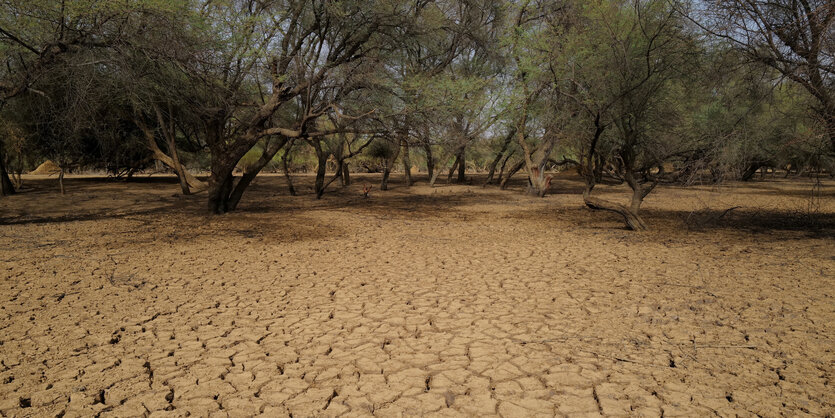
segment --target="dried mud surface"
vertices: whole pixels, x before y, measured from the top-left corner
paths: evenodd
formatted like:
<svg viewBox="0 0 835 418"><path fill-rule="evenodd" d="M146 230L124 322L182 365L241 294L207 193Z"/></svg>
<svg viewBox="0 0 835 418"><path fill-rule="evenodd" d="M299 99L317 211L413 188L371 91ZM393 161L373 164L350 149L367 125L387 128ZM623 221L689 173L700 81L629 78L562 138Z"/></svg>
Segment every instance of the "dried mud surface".
<svg viewBox="0 0 835 418"><path fill-rule="evenodd" d="M566 177L554 181L554 194L540 200L519 193L475 186L402 187L360 198L362 176L354 185L316 200L309 193L289 198L281 177L261 177L244 198L240 212L223 216L203 215L205 195L177 197L177 184L161 180L127 184L71 177L66 196L57 195L54 179L28 179L29 190L0 202L0 415L7 416L407 416L757 416L832 416L835 406L835 182L828 180L813 188L809 180L775 180L719 187L659 188L645 203L649 233L625 232L616 216L583 209L577 180ZM623 188L600 188L604 197L624 198Z"/></svg>

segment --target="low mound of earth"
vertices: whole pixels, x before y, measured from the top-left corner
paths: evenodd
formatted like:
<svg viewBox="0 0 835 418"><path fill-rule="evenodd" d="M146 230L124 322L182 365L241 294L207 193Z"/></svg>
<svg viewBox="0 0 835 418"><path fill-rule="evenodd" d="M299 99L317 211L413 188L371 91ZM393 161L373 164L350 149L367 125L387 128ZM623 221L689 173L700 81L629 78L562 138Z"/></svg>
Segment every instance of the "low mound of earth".
<svg viewBox="0 0 835 418"><path fill-rule="evenodd" d="M174 179L148 179L131 184L70 176L66 196L59 196L54 180L28 180L29 189L3 200L0 216L0 415L11 416L341 416L450 416L660 415L823 416L835 412L835 294L835 183L784 180L686 188L660 187L646 201L646 220L653 230L639 234L625 231L616 216L584 209L576 177L558 176L550 195L542 199L523 196L521 180L509 192L472 185L427 187L424 180L409 189L399 183L362 199L362 183L379 177L357 175L356 184L315 199L310 192L311 177L297 178L302 196L288 197L282 176L260 176L236 214L205 216L205 195L180 196ZM624 188L599 186L602 197L627 199Z"/></svg>
<svg viewBox="0 0 835 418"><path fill-rule="evenodd" d="M47 160L41 164L34 170L29 174L38 175L50 175L60 173L61 170L59 166L54 163L50 160Z"/></svg>

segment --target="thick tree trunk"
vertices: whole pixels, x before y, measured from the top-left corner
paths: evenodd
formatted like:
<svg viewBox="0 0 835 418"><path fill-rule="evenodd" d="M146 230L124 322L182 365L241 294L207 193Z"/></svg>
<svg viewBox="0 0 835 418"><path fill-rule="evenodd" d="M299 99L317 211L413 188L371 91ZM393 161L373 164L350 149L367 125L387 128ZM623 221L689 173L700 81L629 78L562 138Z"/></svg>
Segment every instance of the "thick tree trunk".
<svg viewBox="0 0 835 418"><path fill-rule="evenodd" d="M230 164L226 159L220 159L215 163L213 160L211 176L209 180L208 195L208 209L210 213L217 214L223 214L231 210L229 206L229 198L233 188L234 180L234 164ZM211 159L216 160L214 154Z"/></svg>
<svg viewBox="0 0 835 418"><path fill-rule="evenodd" d="M427 143L428 144L424 144L424 149L426 156L427 172L430 179L432 179L434 175L435 164L434 157L432 152L431 145Z"/></svg>
<svg viewBox="0 0 835 418"><path fill-rule="evenodd" d="M551 180L551 176L545 174L544 168L544 164L541 164L539 168L534 168L532 171L532 176L528 177L529 183L527 193L534 196L544 197L550 188Z"/></svg>
<svg viewBox="0 0 835 418"><path fill-rule="evenodd" d="M5 196L10 195L16 193L14 186L9 177L6 166L5 161L5 157L4 153L2 149L2 143L0 143L0 196Z"/></svg>

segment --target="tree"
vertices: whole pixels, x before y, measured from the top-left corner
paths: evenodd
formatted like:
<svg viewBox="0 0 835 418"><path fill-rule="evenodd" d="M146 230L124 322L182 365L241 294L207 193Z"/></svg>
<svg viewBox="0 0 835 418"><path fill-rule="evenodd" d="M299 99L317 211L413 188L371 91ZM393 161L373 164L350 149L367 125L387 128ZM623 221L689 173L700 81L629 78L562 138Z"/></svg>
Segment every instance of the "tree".
<svg viewBox="0 0 835 418"><path fill-rule="evenodd" d="M549 73L549 58L555 56L554 51L559 51L560 39L549 30L555 27L561 27L567 23L565 18L568 3L547 1L524 1L519 4L506 35L507 52L513 63L510 79L511 105L514 110L510 112L512 129L521 154L521 159L508 173L501 185L503 189L512 175L524 167L528 178L528 194L544 197L550 186L550 178L546 173L546 166L560 139L560 121L552 116L563 116L559 111L560 98L552 95L554 86Z"/></svg>
<svg viewBox="0 0 835 418"><path fill-rule="evenodd" d="M373 56L396 44L389 36L394 36L393 28L410 25L402 16L411 3L380 1L340 1L257 1L236 2L231 5L207 2L200 8L206 22L207 39L216 39L202 50L193 51L180 62L192 82L211 95L200 110L203 115L202 134L211 154L211 174L208 187L208 210L214 213L223 213L236 208L247 182L235 182L234 170L241 158L261 140L270 136L289 138L309 138L336 133L331 131L318 131L316 120L333 113L338 103L317 101L333 96L316 94L321 85L333 85L335 79L346 76ZM275 116L288 106L302 109L291 123Z"/></svg>
<svg viewBox="0 0 835 418"><path fill-rule="evenodd" d="M12 99L34 94L45 96L44 92L34 88L34 84L55 68L68 66L64 57L85 51L112 48L127 44L131 39L141 39L150 28L146 26L132 24L135 19L172 12L174 3L136 1L118 2L104 2L91 0L65 1L58 2L49 0L11 0L0 3L0 55L3 61L0 66L0 111ZM8 182L6 167L0 167L0 181L3 185L2 194L13 193L7 186ZM3 154L2 138L0 138L0 161L6 161ZM95 60L83 65L96 65Z"/></svg>
<svg viewBox="0 0 835 418"><path fill-rule="evenodd" d="M826 134L830 140L831 152L835 154L835 3L828 0L713 0L704 3L704 7L696 10L696 20L712 34L735 46L753 60L769 66L785 77L799 84L815 99L816 103L812 108L821 120L826 129Z"/></svg>
<svg viewBox="0 0 835 418"><path fill-rule="evenodd" d="M683 26L680 17L667 1L656 0L598 0L579 8L578 21L570 27L556 26L552 35L565 38L564 49L552 58L553 75L562 95L575 103L578 117L585 122L585 134L578 135L577 150L581 157L580 166L585 181L584 202L590 208L614 212L622 216L630 229L642 230L648 227L638 213L644 199L658 183L659 177L653 170L663 171L663 163L679 151L675 133L681 111L684 70L693 66L689 60L695 47ZM627 206L594 197L592 192L606 166L632 189L631 203Z"/></svg>

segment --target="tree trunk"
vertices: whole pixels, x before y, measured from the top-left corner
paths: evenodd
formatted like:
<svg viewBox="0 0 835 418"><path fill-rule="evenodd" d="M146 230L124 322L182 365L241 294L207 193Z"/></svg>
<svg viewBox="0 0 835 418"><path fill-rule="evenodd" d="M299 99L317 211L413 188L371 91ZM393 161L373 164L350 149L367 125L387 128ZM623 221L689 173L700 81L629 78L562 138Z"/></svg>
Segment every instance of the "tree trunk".
<svg viewBox="0 0 835 418"><path fill-rule="evenodd" d="M516 127L516 136L523 153L523 165L527 172L530 184L529 183L528 193L537 194L544 197L545 188L543 183L544 177L544 163L549 156L555 141L549 138L547 145L542 145L548 149L542 149L542 155L538 163L533 162L534 152L531 151L526 141L526 125L528 117L528 108L533 98L528 95L523 105L519 122ZM511 175L510 173L505 181L509 180Z"/></svg>
<svg viewBox="0 0 835 418"><path fill-rule="evenodd" d="M185 177L185 171L182 165L177 152L175 133L172 109L169 102L169 119L170 125L166 126L165 120L159 108L156 104L153 105L159 125L167 142L169 150L171 162L176 173L184 195L191 195L187 179Z"/></svg>
<svg viewBox="0 0 835 418"><path fill-rule="evenodd" d="M427 142L424 146L424 150L426 154L426 158L427 170L429 178L432 179L434 175L434 159L430 143L429 145Z"/></svg>
<svg viewBox="0 0 835 418"><path fill-rule="evenodd" d="M449 169L446 183L449 184L453 182L453 177L455 173L459 166L460 160L460 156L456 155L453 163Z"/></svg>
<svg viewBox="0 0 835 418"><path fill-rule="evenodd" d="M181 188L183 195L190 195L191 193L188 183L188 181L185 177L185 171L182 165L177 152L173 136L168 141L169 145L169 149L171 154L171 158L173 162L175 171L177 175Z"/></svg>
<svg viewBox="0 0 835 418"><path fill-rule="evenodd" d="M501 181L500 185L500 189L504 190L507 188L507 184L510 180L513 175L524 167L526 161L522 160L514 165L508 172L505 178Z"/></svg>
<svg viewBox="0 0 835 418"><path fill-rule="evenodd" d="M466 170L466 159L465 148L462 148L460 154L458 170L458 175L457 182L460 184L466 183L466 178L465 174Z"/></svg>
<svg viewBox="0 0 835 418"><path fill-rule="evenodd" d="M201 181L183 169L177 170L176 166L179 165L179 159L175 160L163 152L158 146L153 132L141 120L135 119L135 123L145 135L147 144L153 155L153 158L159 163L161 163L175 170L180 178L184 178L188 186L189 186L197 191L205 190L208 186L205 182ZM171 148L176 150L176 147Z"/></svg>
<svg viewBox="0 0 835 418"><path fill-rule="evenodd" d="M59 187L61 195L65 195L64 179L64 175L65 171L63 165L60 169L59 175L58 177Z"/></svg>
<svg viewBox="0 0 835 418"><path fill-rule="evenodd" d="M460 160L460 155L456 154L455 160L449 170L447 178L447 184L451 183L452 182L452 178L455 172L455 171L458 167Z"/></svg>
<svg viewBox="0 0 835 418"><path fill-rule="evenodd" d="M293 184L292 178L290 172L288 161L293 144L294 146L294 141L291 141L282 157L282 167L284 174L286 180L288 185L289 193L292 196L296 196L297 194Z"/></svg>
<svg viewBox="0 0 835 418"><path fill-rule="evenodd" d="M496 156L489 166L487 178L484 184L492 184L496 168L501 161L514 136L515 132L515 129L511 129L510 133L506 137L504 141L501 149Z"/></svg>
<svg viewBox="0 0 835 418"><path fill-rule="evenodd" d="M282 137L277 140L272 141L268 141L262 154L258 161L253 165L249 167L248 171L244 173L232 191L228 199L228 210L232 211L236 209L245 190L260 172L273 158L280 149L288 142L287 138Z"/></svg>
<svg viewBox="0 0 835 418"><path fill-rule="evenodd" d="M504 171L507 163L510 159L514 153L512 150L504 159L500 168L499 174L497 179L496 180L497 183L502 184Z"/></svg>
<svg viewBox="0 0 835 418"><path fill-rule="evenodd" d="M391 169L387 166L385 166L383 172L382 180L381 181L380 190L388 190L388 183L390 175Z"/></svg>
<svg viewBox="0 0 835 418"><path fill-rule="evenodd" d="M324 193L325 184L324 184L327 166L327 159L329 155L321 146L318 140L314 140L314 147L317 157L317 168L314 189L316 194L316 198L320 199Z"/></svg>
<svg viewBox="0 0 835 418"><path fill-rule="evenodd" d="M632 208L628 208L622 205L591 196L591 192L594 186L593 184L587 184L586 188L583 195L584 202L590 209L608 211L619 214L623 217L627 227L632 230L639 231L646 230L647 226L638 214L636 209L633 213ZM632 207L636 207L635 202L633 199ZM639 202L636 206L640 206Z"/></svg>
<svg viewBox="0 0 835 418"><path fill-rule="evenodd" d="M394 151L388 158L384 159L384 166L383 175L380 188L382 190L388 190L388 183L390 176L392 167L397 159L400 151L400 147L394 147Z"/></svg>
<svg viewBox="0 0 835 418"><path fill-rule="evenodd" d="M0 143L0 196L5 196L10 195L16 193L14 186L9 177L8 174L5 161L5 155L2 149L3 145L4 144Z"/></svg>
<svg viewBox="0 0 835 418"><path fill-rule="evenodd" d="M404 170L404 175L407 188L413 185L413 181L411 173L410 151L408 142L406 140L402 140L402 150L403 154L402 159Z"/></svg>
<svg viewBox="0 0 835 418"><path fill-rule="evenodd" d="M214 153L212 154L211 175L209 179L208 196L208 209L210 213L217 214L223 214L232 209L229 206L229 198L232 191L234 180L234 176L233 172L235 164L229 162L228 158L217 157Z"/></svg>
<svg viewBox="0 0 835 418"><path fill-rule="evenodd" d="M743 181L749 181L755 174L757 170L763 166L763 164L759 162L753 162L752 164L751 162L743 173L741 177L742 182Z"/></svg>
<svg viewBox="0 0 835 418"><path fill-rule="evenodd" d="M341 178L342 184L343 186L347 186L351 185L349 164L345 161L343 161L345 160L341 161Z"/></svg>
<svg viewBox="0 0 835 418"><path fill-rule="evenodd" d="M442 153L441 158L436 160L437 165L435 165L433 170L434 172L430 179L430 186L434 186L437 179L447 168L446 162L448 161L453 154L457 154L457 150L454 150ZM456 167L458 163L457 157L450 169L447 182L449 183Z"/></svg>

